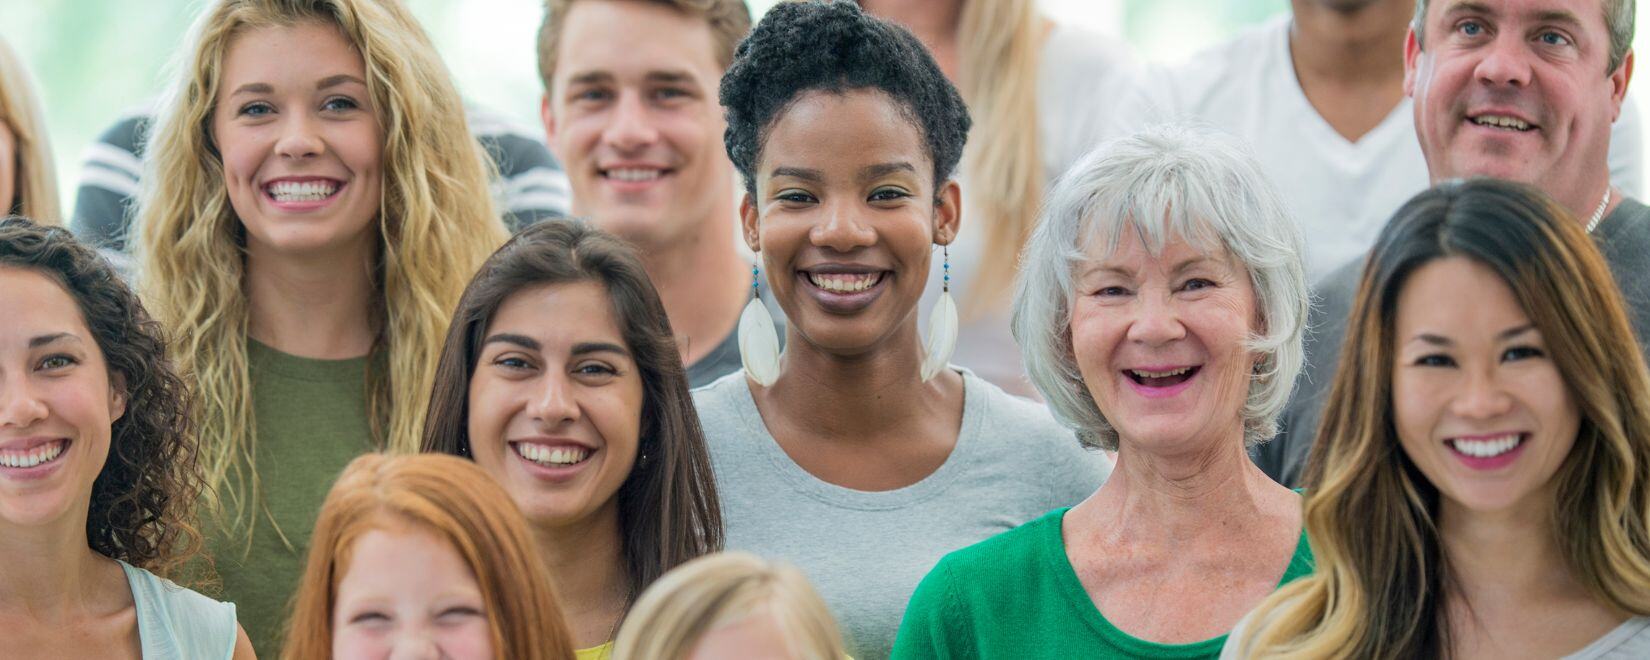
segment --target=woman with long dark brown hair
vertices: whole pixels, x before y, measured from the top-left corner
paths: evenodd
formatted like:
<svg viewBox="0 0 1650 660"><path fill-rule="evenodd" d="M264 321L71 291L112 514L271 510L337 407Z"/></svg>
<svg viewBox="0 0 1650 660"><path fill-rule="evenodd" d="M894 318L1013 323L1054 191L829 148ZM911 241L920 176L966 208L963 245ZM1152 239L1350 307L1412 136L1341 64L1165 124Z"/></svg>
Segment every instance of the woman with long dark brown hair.
<svg viewBox="0 0 1650 660"><path fill-rule="evenodd" d="M1307 479L1305 522L1317 559L1317 573L1277 592L1257 609L1227 645L1226 656L1275 658L1554 657L1594 660L1650 656L1650 381L1612 275L1582 225L1538 190L1508 181L1449 182L1411 199L1385 228L1365 269Z"/></svg>
<svg viewBox="0 0 1650 660"><path fill-rule="evenodd" d="M465 291L455 315L438 368L423 444L424 449L469 457L501 483L527 515L564 603L580 658L605 658L621 621L639 593L670 568L722 548L721 517L705 441L688 391L686 375L662 304L631 248L607 234L572 222L552 221L527 228L489 258Z"/></svg>

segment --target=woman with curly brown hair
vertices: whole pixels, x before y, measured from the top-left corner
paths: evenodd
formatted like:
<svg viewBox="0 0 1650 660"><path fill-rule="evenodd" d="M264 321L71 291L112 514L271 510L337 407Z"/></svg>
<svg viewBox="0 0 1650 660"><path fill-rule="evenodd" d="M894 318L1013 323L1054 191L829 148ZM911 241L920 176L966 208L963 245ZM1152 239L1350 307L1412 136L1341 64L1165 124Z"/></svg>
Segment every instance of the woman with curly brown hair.
<svg viewBox="0 0 1650 660"><path fill-rule="evenodd" d="M0 317L0 555L0 629L7 631L6 657L252 658L252 647L237 625L234 605L213 601L162 578L198 552L201 538L192 521L202 484L183 382L171 371L160 329L107 263L64 231L13 217L0 221L0 308L9 311Z"/></svg>

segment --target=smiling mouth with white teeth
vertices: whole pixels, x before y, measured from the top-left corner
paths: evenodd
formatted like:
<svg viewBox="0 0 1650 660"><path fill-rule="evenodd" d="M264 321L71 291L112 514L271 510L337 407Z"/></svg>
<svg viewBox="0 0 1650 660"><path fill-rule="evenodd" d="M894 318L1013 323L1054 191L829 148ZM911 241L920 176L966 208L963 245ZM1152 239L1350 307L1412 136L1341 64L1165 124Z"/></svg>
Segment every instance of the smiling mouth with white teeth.
<svg viewBox="0 0 1650 660"><path fill-rule="evenodd" d="M1497 115L1480 115L1475 117L1469 117L1470 121L1477 125L1510 130L1521 132L1526 132L1538 128L1534 125L1513 117Z"/></svg>
<svg viewBox="0 0 1650 660"><path fill-rule="evenodd" d="M0 466L21 469L31 468L57 460L64 452L68 444L68 440L58 440L25 450L0 450Z"/></svg>
<svg viewBox="0 0 1650 660"><path fill-rule="evenodd" d="M268 185L265 189L271 198L278 202L311 202L324 200L336 193L340 186L335 182L318 180L301 182L286 181L276 182Z"/></svg>
<svg viewBox="0 0 1650 660"><path fill-rule="evenodd" d="M848 294L862 292L874 287L882 281L885 272L865 273L846 273L824 274L808 272L807 277L810 283L822 290L833 293Z"/></svg>
<svg viewBox="0 0 1650 660"><path fill-rule="evenodd" d="M522 458L539 465L550 467L567 467L580 464L588 460L593 452L585 447L551 446L526 442L516 442L511 444L512 449Z"/></svg>
<svg viewBox="0 0 1650 660"><path fill-rule="evenodd" d="M1191 378L1200 370L1200 366L1190 366L1164 371L1152 371L1140 369L1128 369L1123 372L1132 380L1138 384L1148 387L1168 387L1185 382Z"/></svg>
<svg viewBox="0 0 1650 660"><path fill-rule="evenodd" d="M1456 452L1475 458L1492 458L1509 452L1521 445L1526 439L1525 434L1513 433L1496 437L1474 439L1458 438L1445 441Z"/></svg>
<svg viewBox="0 0 1650 660"><path fill-rule="evenodd" d="M648 168L613 168L600 171L603 177L612 180L629 183L635 183L648 182L657 180L666 174L668 170Z"/></svg>

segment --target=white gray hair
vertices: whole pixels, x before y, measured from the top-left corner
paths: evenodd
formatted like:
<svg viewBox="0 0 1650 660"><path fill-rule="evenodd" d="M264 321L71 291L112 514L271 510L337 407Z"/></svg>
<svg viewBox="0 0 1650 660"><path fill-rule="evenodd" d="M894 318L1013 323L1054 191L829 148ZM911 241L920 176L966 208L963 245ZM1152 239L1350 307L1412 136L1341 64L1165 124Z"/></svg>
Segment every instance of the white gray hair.
<svg viewBox="0 0 1650 660"><path fill-rule="evenodd" d="M1172 235L1209 252L1223 247L1247 270L1255 292L1263 334L1249 338L1250 349L1261 355L1243 410L1245 441L1251 445L1271 438L1303 361L1302 334L1309 306L1302 256L1304 240L1281 199L1251 154L1233 138L1205 126L1165 123L1107 143L1088 153L1055 183L1023 254L1012 322L1013 334L1020 345L1027 373L1058 419L1076 429L1083 444L1116 450L1119 437L1099 409L1078 371L1071 343L1071 308L1076 296L1074 273L1091 258L1084 248L1101 245L1113 251L1131 227L1155 255Z"/></svg>

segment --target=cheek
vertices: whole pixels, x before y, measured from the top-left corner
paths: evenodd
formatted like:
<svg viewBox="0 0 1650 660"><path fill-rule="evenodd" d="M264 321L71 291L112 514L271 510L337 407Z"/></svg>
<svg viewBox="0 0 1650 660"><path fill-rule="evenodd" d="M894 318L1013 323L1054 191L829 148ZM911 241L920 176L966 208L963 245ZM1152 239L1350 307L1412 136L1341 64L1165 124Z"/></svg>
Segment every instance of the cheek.
<svg viewBox="0 0 1650 660"><path fill-rule="evenodd" d="M1080 373L1087 383L1093 384L1110 380L1105 378L1095 378L1099 374L1109 370L1110 356L1122 329L1116 324L1107 321L1105 310L1079 302L1074 306L1070 328L1072 351Z"/></svg>
<svg viewBox="0 0 1650 660"><path fill-rule="evenodd" d="M1391 399L1393 422L1401 442L1407 449L1429 441L1430 430L1447 402L1447 397L1438 384L1418 374L1406 373L1403 369L1393 373Z"/></svg>
<svg viewBox="0 0 1650 660"><path fill-rule="evenodd" d="M487 660L493 658L490 626L487 620L479 617L442 633L440 646L445 657L455 660Z"/></svg>
<svg viewBox="0 0 1650 660"><path fill-rule="evenodd" d="M505 432L515 406L511 405L511 391L500 384L477 377L472 383L468 407L467 431L472 456L477 463L490 468L496 465L503 452Z"/></svg>
<svg viewBox="0 0 1650 660"><path fill-rule="evenodd" d="M588 402L591 419L606 446L617 457L634 457L639 449L643 400L642 389L639 380L634 379L620 386L601 392L599 397Z"/></svg>

